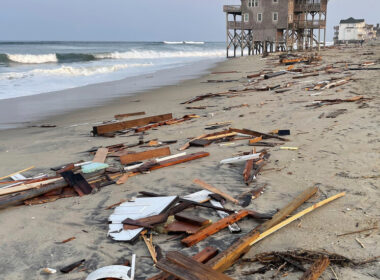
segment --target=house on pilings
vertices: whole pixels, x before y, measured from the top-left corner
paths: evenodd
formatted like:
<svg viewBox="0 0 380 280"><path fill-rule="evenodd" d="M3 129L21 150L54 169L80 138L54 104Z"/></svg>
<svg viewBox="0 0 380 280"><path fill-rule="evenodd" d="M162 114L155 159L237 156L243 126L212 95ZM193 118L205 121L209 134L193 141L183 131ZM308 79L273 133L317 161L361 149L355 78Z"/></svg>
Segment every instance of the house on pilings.
<svg viewBox="0 0 380 280"><path fill-rule="evenodd" d="M319 49L321 45L326 46L326 30L327 4L328 0L241 0L241 5L224 5L224 12L226 13L227 53L227 57L236 57L239 50L242 56L245 54L249 55L297 49L299 50L310 49L314 46ZM321 43L321 35L323 35L323 40Z"/></svg>

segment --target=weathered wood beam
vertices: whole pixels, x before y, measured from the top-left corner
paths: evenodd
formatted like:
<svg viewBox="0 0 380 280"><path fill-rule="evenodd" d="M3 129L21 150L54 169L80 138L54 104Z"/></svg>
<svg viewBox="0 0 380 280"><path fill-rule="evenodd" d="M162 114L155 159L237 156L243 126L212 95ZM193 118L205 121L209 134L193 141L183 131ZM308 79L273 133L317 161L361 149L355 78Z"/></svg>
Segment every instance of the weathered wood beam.
<svg viewBox="0 0 380 280"><path fill-rule="evenodd" d="M124 155L120 157L120 162L123 164L128 164L134 162L140 161L153 158L166 156L171 155L170 148L168 147L161 147L163 148L154 149L141 152L137 153L132 153Z"/></svg>
<svg viewBox="0 0 380 280"><path fill-rule="evenodd" d="M172 113L167 114L159 115L148 117L132 120L101 125L93 127L93 134L96 135L102 135L108 133L110 133L123 130L130 128L142 126L147 125L151 123L159 122L169 120L173 118Z"/></svg>

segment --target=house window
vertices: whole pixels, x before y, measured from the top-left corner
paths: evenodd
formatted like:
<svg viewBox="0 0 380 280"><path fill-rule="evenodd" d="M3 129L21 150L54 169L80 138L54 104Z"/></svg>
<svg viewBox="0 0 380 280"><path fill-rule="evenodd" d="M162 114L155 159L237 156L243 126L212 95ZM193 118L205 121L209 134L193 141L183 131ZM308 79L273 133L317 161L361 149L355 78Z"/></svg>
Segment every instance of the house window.
<svg viewBox="0 0 380 280"><path fill-rule="evenodd" d="M248 7L254 7L254 0L249 0L248 3Z"/></svg>
<svg viewBox="0 0 380 280"><path fill-rule="evenodd" d="M254 0L254 7L258 7L259 5L259 0Z"/></svg>
<svg viewBox="0 0 380 280"><path fill-rule="evenodd" d="M258 13L257 16L257 21L260 22L262 21L262 13Z"/></svg>
<svg viewBox="0 0 380 280"><path fill-rule="evenodd" d="M273 15L273 21L278 21L278 12L274 12Z"/></svg>
<svg viewBox="0 0 380 280"><path fill-rule="evenodd" d="M278 2L278 0L273 0L273 4L277 4Z"/></svg>
<svg viewBox="0 0 380 280"><path fill-rule="evenodd" d="M246 13L244 15L244 22L249 22L249 15L250 14Z"/></svg>

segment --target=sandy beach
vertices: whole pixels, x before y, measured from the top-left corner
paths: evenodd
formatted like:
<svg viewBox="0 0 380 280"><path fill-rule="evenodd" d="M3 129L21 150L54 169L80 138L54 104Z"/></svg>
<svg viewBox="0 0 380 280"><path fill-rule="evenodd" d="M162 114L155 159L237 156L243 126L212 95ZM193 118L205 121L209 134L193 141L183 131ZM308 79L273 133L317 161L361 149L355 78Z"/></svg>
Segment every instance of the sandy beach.
<svg viewBox="0 0 380 280"><path fill-rule="evenodd" d="M302 210L318 201L344 191L346 196L303 217L256 244L244 258L249 259L262 252L294 250L324 250L357 260L366 260L380 255L380 237L378 229L354 235L336 236L343 233L378 226L380 205L379 185L380 159L380 120L379 71L347 71L330 74L320 70L319 75L300 79L291 79L299 73L290 73L258 82L257 87L275 86L295 82L286 92L264 91L249 91L230 96L210 98L189 105L179 104L201 94L224 92L233 89L241 89L249 82L246 76L265 70L279 71L287 68L279 63L278 54L272 54L265 58L258 56L242 57L221 62L201 77L111 100L104 104L50 117L33 125L48 123L57 126L52 128L26 127L0 131L0 177L32 165L36 168L22 174L31 175L49 172L52 167L81 160L92 161L93 155L83 152L93 147L106 146L120 143L133 144L138 142L139 136L93 137L90 132L93 126L112 119L117 114L145 111L147 116L172 113L175 118L195 113L200 117L181 123L148 130L144 136L144 140L156 139L160 141L179 140L170 146L173 154L188 140L208 132L204 128L210 123L232 122L231 127L250 129L267 133L277 129L288 129L292 132L284 146L297 147L299 150L281 150L279 146L268 148L272 157L249 188L243 182L244 163L219 165L220 160L233 157L240 153L253 151L246 140L232 141L236 144L221 146L215 143L203 148L191 147L188 152L208 151L209 157L133 177L122 185L110 185L91 195L61 199L54 202L31 206L21 205L0 210L0 252L0 274L2 279L85 279L90 272L107 265L121 264L133 254L137 254L136 279L145 279L158 273L143 241L132 244L114 241L107 237L108 219L112 211L105 208L121 200L136 197L140 191L182 196L202 189L192 182L196 177L235 197L257 186L267 184L265 192L247 207L252 210L264 212L280 209L308 187L316 186L321 190L313 198L303 205ZM177 250L191 256L208 246L215 246L222 252L236 239L243 236L258 224L252 218L237 222L243 231L234 235L225 229L190 248L184 248L179 239L172 239L166 234L155 235L154 240L164 251ZM374 62L377 68L380 62L380 44L361 47L338 47L320 51L322 61L310 66L311 71L331 65L338 67L355 63ZM380 279L379 261L354 268L331 265L321 279L339 279ZM225 273L235 279L299 279L303 272L296 270L285 272L268 271L264 274L244 275L244 271L251 270L258 265L241 260ZM346 84L321 91L306 91L305 86L334 77L338 79L351 74L352 79ZM47 275L40 272L45 267L58 269L81 259L86 259L84 266L67 274L59 273ZM78 89L77 92L95 89L96 93L107 92L107 86L118 87L119 93L131 93L129 83L110 83ZM317 107L306 107L319 99L347 99L361 95L367 100ZM198 215L216 221L220 218L211 209L199 209ZM204 110L186 109L187 106L207 106ZM232 82L207 83L207 80L236 80ZM332 118L328 114L343 109L342 114ZM113 158L108 158L107 163L118 166L119 162ZM77 238L63 245L59 242L71 237ZM227 201L226 207L241 209ZM231 72L235 73L215 74L210 72ZM135 147L132 151L142 151L143 148ZM296 67L307 67L302 63Z"/></svg>

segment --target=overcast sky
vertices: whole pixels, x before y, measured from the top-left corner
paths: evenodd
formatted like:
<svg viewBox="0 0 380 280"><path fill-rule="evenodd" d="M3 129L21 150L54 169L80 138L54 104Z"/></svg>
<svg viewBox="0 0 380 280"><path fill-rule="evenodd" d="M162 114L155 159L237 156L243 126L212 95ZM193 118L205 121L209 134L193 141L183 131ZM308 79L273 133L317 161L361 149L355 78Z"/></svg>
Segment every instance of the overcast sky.
<svg viewBox="0 0 380 280"><path fill-rule="evenodd" d="M117 41L161 41L165 40L180 41L184 40L209 41L225 41L225 16L222 11L223 4L241 3L238 0L105 0L1 0L0 41L21 40L78 40L85 41L89 40L96 41L110 40ZM330 0L328 10L328 41L332 40L333 26L338 24L340 19L351 17L366 19L367 23L374 24L380 22L380 0Z"/></svg>

